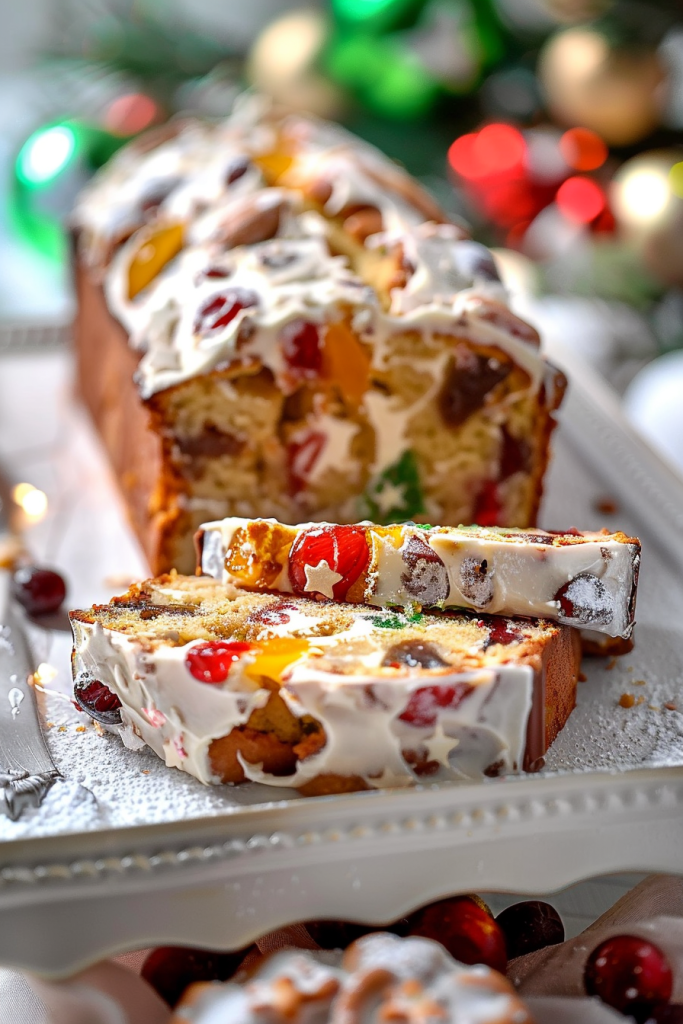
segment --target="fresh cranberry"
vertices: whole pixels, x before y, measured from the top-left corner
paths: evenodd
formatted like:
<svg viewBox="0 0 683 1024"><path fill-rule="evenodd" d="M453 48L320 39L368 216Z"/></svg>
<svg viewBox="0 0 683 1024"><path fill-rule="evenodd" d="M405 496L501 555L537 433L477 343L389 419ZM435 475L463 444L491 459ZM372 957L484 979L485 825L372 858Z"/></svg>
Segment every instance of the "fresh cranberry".
<svg viewBox="0 0 683 1024"><path fill-rule="evenodd" d="M327 441L327 435L321 432L311 432L303 440L291 443L288 448L289 488L291 494L296 495L306 487L308 477L311 472Z"/></svg>
<svg viewBox="0 0 683 1024"><path fill-rule="evenodd" d="M105 684L98 680L82 681L77 680L74 685L74 700L77 706L95 720L104 725L111 726L121 724L121 719L120 709L122 705L119 697L108 688Z"/></svg>
<svg viewBox="0 0 683 1024"><path fill-rule="evenodd" d="M232 288L211 297L200 308L194 324L194 333L206 338L226 326L244 309L256 306L258 302L258 297L254 292L241 288Z"/></svg>
<svg viewBox="0 0 683 1024"><path fill-rule="evenodd" d="M13 576L12 587L13 595L24 607L30 615L39 615L54 612L60 607L66 596L66 585L61 575L53 570L29 566L17 568Z"/></svg>
<svg viewBox="0 0 683 1024"><path fill-rule="evenodd" d="M251 643L238 641L205 641L194 645L187 653L185 657L185 664L192 676L201 682L213 684L223 683L228 677L232 665L239 661L240 657L252 648Z"/></svg>
<svg viewBox="0 0 683 1024"><path fill-rule="evenodd" d="M672 993L673 979L671 967L665 955L660 948L646 940L630 935L619 935L604 941L591 953L584 970L584 985L588 995L594 995L620 1012L632 1016L638 1021L645 1021L657 1005L668 1003Z"/></svg>
<svg viewBox="0 0 683 1024"><path fill-rule="evenodd" d="M563 942L565 935L562 920L556 909L546 902L533 900L517 903L507 908L495 919L505 935L508 957L512 959L545 947Z"/></svg>
<svg viewBox="0 0 683 1024"><path fill-rule="evenodd" d="M249 951L257 947L252 947L228 953L199 949L169 946L153 949L144 962L140 974L155 990L162 999L172 1008L176 1006L187 987L192 983L208 981L226 981L234 975Z"/></svg>
<svg viewBox="0 0 683 1024"><path fill-rule="evenodd" d="M344 525L315 527L300 534L291 549L289 563L289 576L294 592L301 596L310 596L311 591L307 591L306 567L316 567L323 561L327 562L331 570L341 575L341 579L333 585L332 592L335 599L339 601L344 600L350 588L359 578L368 565L370 554L364 527L359 526Z"/></svg>
<svg viewBox="0 0 683 1024"><path fill-rule="evenodd" d="M503 931L491 916L468 896L461 896L442 900L426 906L409 917L408 934L422 936L440 942L455 959L465 964L484 964L504 974L507 964L507 953Z"/></svg>
<svg viewBox="0 0 683 1024"><path fill-rule="evenodd" d="M439 686L427 687L414 691L411 695L405 710L399 717L399 719L419 728L431 727L435 725L439 709L452 709L457 708L464 698L472 691L472 687L465 683L460 683L453 686Z"/></svg>
<svg viewBox="0 0 683 1024"><path fill-rule="evenodd" d="M284 359L293 375L300 378L311 378L319 375L322 367L322 355L318 328L315 324L298 319L285 326L281 333L281 340Z"/></svg>
<svg viewBox="0 0 683 1024"><path fill-rule="evenodd" d="M483 486L479 494L473 514L474 522L481 526L494 526L500 523L502 511L501 505L499 500L497 483L494 481L486 481Z"/></svg>

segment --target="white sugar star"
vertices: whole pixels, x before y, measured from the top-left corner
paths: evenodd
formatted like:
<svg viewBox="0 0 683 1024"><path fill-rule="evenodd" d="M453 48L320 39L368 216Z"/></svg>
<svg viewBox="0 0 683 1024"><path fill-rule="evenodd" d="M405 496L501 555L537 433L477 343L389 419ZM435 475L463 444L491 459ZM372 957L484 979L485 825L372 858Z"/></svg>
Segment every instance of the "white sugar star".
<svg viewBox="0 0 683 1024"><path fill-rule="evenodd" d="M434 760L445 767L450 768L449 755L459 744L459 740L449 736L444 733L441 719L437 723L433 736L425 741L425 746L427 749L427 755L429 760Z"/></svg>
<svg viewBox="0 0 683 1024"><path fill-rule="evenodd" d="M343 579L343 575L332 570L327 560L323 560L316 566L305 565L304 569L306 577L306 584L304 588L305 592L314 592L322 594L330 599L334 598L333 588L336 583Z"/></svg>
<svg viewBox="0 0 683 1024"><path fill-rule="evenodd" d="M372 495L373 499L377 505L382 517L386 516L392 509L401 509L405 504L406 499L405 490L406 484L396 485L388 481L384 481L379 489Z"/></svg>

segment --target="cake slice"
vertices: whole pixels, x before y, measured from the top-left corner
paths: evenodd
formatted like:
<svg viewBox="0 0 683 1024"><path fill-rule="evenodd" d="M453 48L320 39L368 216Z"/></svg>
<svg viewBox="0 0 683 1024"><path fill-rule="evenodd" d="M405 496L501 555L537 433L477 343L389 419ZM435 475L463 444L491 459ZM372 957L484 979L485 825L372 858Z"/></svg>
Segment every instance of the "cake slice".
<svg viewBox="0 0 683 1024"><path fill-rule="evenodd" d="M398 1024L533 1024L532 1016L510 982L501 974L484 965L466 966L454 960L439 942L420 937L401 938L389 933L373 933L356 940L343 952L285 949L269 956L253 972L224 984L208 982L193 984L182 998L169 1024L298 1024L353 1024L394 1021Z"/></svg>
<svg viewBox="0 0 683 1024"><path fill-rule="evenodd" d="M472 609L489 614L546 618L612 637L629 638L633 629L641 542L622 533L568 531L564 533L503 528L396 525L384 527L368 523L352 525L308 524L292 527L269 520L228 519L205 524L197 534L198 571L246 589L317 596L380 607Z"/></svg>
<svg viewBox="0 0 683 1024"><path fill-rule="evenodd" d="M516 620L450 612L389 612L349 604L243 591L207 577L184 577L173 573L135 586L109 604L71 613L75 641L73 659L75 701L102 724L118 728L126 746L150 746L167 764L186 771L205 783L238 783L248 779L314 794L410 784L425 774L462 778L539 769L546 751L573 709L580 654L576 630L543 620Z"/></svg>

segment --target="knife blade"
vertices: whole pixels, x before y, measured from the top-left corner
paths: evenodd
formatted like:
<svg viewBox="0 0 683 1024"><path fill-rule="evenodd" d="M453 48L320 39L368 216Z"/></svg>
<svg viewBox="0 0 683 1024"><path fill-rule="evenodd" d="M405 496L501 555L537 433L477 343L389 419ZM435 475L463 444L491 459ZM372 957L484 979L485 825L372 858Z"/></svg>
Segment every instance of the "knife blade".
<svg viewBox="0 0 683 1024"><path fill-rule="evenodd" d="M44 739L34 690L29 680L35 667L24 625L23 612L11 594L11 566L0 562L0 595L0 811L12 820L17 820L28 806L38 807L54 782L60 775L53 762ZM21 550L21 544L12 522L12 500L6 483L0 473L0 551Z"/></svg>

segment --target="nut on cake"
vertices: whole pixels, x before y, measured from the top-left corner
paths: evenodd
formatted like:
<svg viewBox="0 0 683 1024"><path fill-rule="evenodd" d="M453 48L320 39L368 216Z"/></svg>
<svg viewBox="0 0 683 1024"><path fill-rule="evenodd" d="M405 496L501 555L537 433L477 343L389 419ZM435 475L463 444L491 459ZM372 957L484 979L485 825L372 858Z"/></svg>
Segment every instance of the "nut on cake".
<svg viewBox="0 0 683 1024"><path fill-rule="evenodd" d="M541 356L538 333L511 312L491 254L449 218L413 179L372 147L338 127L298 114L288 114L252 96L224 123L176 120L126 145L84 190L73 217L77 311L75 329L80 387L110 455L152 571L193 571L192 534L208 518L273 516L283 522L372 520L533 525L540 499L551 431L566 382Z"/></svg>
<svg viewBox="0 0 683 1024"><path fill-rule="evenodd" d="M580 656L577 631L546 620L511 619L454 612L401 612L295 596L246 592L207 577L183 577L174 573L139 584L106 605L71 613L74 636L74 698L81 707L104 724L119 731L123 742L135 749L147 745L169 765L188 772L206 784L258 781L271 786L294 787L307 795L411 784L422 778L470 778L539 769L545 752L573 709Z"/></svg>

